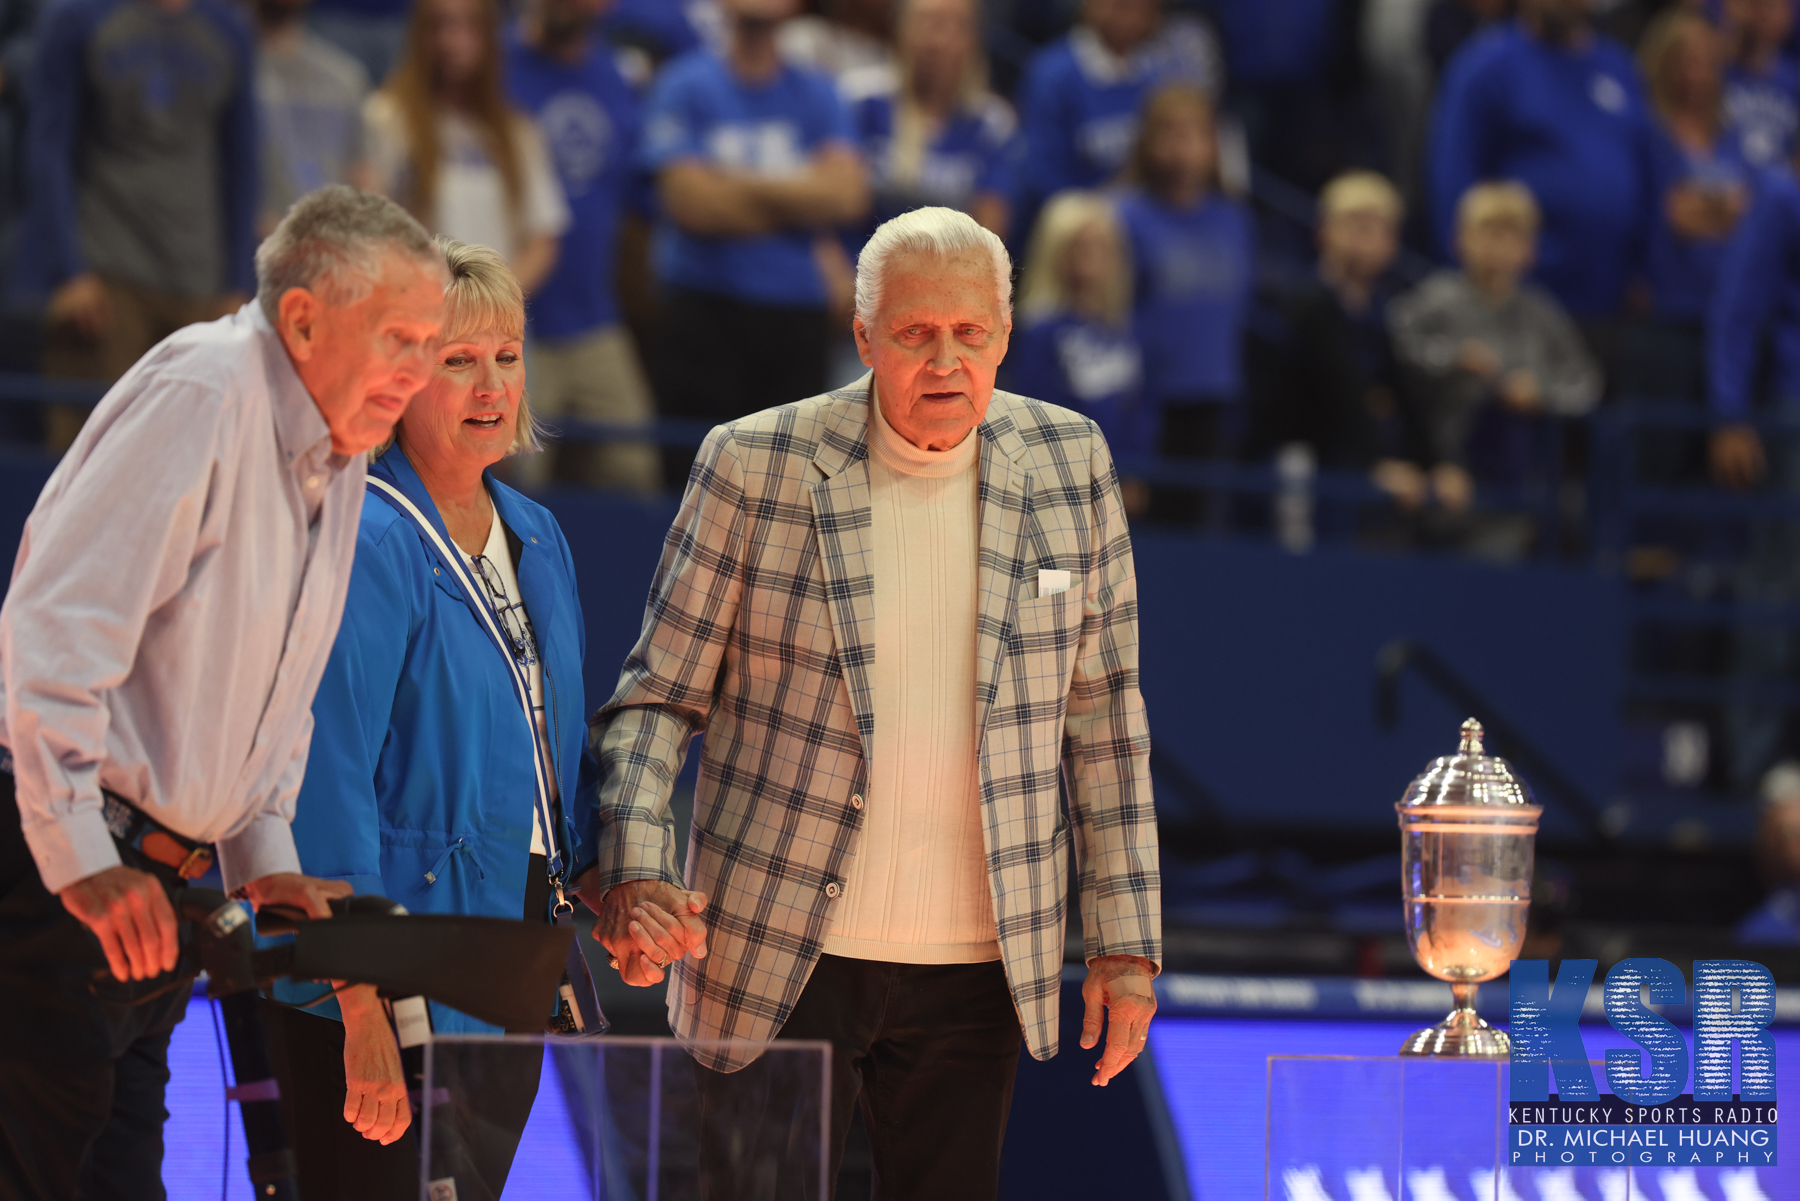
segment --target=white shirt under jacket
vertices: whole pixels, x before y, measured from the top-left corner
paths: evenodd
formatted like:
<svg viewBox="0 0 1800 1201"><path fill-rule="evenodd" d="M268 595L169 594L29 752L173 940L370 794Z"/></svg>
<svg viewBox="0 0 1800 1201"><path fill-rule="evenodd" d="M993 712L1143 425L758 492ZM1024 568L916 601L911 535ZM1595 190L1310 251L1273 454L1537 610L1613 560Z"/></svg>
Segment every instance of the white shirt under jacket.
<svg viewBox="0 0 1800 1201"><path fill-rule="evenodd" d="M947 452L924 451L898 435L882 414L871 383L869 462L873 596L872 733L864 829L840 906L822 950L828 954L903 963L967 963L1001 959L985 852L977 761L976 686L979 522L977 452L982 440L974 432Z"/></svg>

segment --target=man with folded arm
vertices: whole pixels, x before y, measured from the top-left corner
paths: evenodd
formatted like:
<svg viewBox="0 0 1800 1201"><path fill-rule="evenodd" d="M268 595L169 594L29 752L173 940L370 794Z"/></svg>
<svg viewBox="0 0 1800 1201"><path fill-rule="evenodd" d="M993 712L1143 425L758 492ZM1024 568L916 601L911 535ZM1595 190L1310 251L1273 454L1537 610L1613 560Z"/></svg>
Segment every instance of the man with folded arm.
<svg viewBox="0 0 1800 1201"><path fill-rule="evenodd" d="M747 1040L729 1048L698 1046L703 1196L814 1196L818 1180L786 1150L796 1110L760 1045L774 1038L830 1041L832 1176L859 1093L883 1199L993 1197L1021 1035L1035 1058L1055 1055L1070 840L1079 861L1087 975L1082 1046L1094 1047L1111 1019L1092 1083L1111 1081L1145 1045L1160 954L1159 884L1145 717L1139 692L1135 577L1116 471L1097 427L1073 412L993 389L1010 334L1009 261L1001 241L961 212L927 207L878 228L859 260L854 335L871 374L840 390L719 426L702 447L652 588L646 621L614 695L590 724L600 778L581 794L598 859L582 893L599 915L596 931L629 983L653 984L672 961L670 1024L682 1040ZM685 888L675 870L669 795L691 736L705 732Z"/></svg>
<svg viewBox="0 0 1800 1201"><path fill-rule="evenodd" d="M257 905L291 905L321 919L349 884L302 876L289 826L311 739L311 704L341 617L363 499L366 450L382 441L430 373L447 271L423 227L391 201L338 186L301 198L257 253L258 297L227 318L182 329L150 351L104 397L55 471L28 520L0 618L0 990L0 1196L50 1199L160 1196L167 1045L189 999L174 977L179 936L170 893L206 870L216 848L226 888ZM373 1124L405 1100L398 1094L356 1098Z"/></svg>

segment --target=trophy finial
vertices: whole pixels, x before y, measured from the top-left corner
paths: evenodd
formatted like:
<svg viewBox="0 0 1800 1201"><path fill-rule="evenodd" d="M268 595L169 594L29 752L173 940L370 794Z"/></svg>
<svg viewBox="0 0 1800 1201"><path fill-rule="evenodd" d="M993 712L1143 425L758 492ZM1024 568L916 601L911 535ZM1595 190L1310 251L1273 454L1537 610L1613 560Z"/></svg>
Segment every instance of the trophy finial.
<svg viewBox="0 0 1800 1201"><path fill-rule="evenodd" d="M1460 736L1459 753L1463 755L1480 755L1484 753L1483 742L1483 729L1479 721L1472 717L1463 722L1460 728Z"/></svg>

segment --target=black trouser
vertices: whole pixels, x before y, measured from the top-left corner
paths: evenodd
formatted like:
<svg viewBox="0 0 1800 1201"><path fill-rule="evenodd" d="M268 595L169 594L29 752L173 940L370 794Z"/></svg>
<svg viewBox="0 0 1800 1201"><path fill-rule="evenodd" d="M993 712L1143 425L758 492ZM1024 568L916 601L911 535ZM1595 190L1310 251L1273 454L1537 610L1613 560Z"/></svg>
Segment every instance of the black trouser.
<svg viewBox="0 0 1800 1201"><path fill-rule="evenodd" d="M974 1201L997 1196L1000 1158L1021 1042L1020 1026L1001 962L917 966L824 955L777 1039L825 1040L832 1044L829 1177L834 1187L854 1107L860 1104L872 1151L875 1201ZM796 1126L796 1109L805 1108L793 1091L815 1084L817 1077L782 1064L780 1056L765 1056L733 1074L695 1066L700 1109L701 1196L709 1201L767 1201L817 1197L816 1139Z"/></svg>
<svg viewBox="0 0 1800 1201"><path fill-rule="evenodd" d="M23 837L12 774L0 770L0 1013L0 1197L51 1201L162 1198L164 1088L169 1078L167 1055L171 1032L184 1016L191 989L185 982L142 1004L130 1003L170 984L170 977L128 985L107 979L95 992L89 982L108 966L98 939L45 889ZM172 872L142 860L129 865L153 871L172 889L178 881Z"/></svg>
<svg viewBox="0 0 1800 1201"><path fill-rule="evenodd" d="M401 1138L386 1146L364 1138L343 1116L347 1085L344 1067L345 1030L341 1021L265 1000L264 1020L296 1159L301 1196L307 1201L409 1201L420 1194L420 1157L423 1115L414 1106L412 1123ZM500 1196L537 1093L542 1056L516 1046L500 1049L444 1043L434 1057L434 1090L446 1090L452 1100L434 1113L435 1160L444 1174L455 1176L459 1201L482 1201ZM544 922L550 893L543 855L533 855L528 866L524 919Z"/></svg>
<svg viewBox="0 0 1800 1201"><path fill-rule="evenodd" d="M656 383L659 410L664 416L720 423L820 394L825 390L829 342L826 311L821 307L760 304L723 295L670 286L664 294L661 309L662 339ZM674 490L683 489L695 454L687 447L672 447L665 450L665 485Z"/></svg>

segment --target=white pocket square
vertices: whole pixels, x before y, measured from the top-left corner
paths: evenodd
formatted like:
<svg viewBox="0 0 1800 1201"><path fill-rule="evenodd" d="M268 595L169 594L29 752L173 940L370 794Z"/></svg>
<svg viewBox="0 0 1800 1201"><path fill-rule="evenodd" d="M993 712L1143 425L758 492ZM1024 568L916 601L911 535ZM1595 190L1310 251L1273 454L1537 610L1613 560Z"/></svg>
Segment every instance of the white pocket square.
<svg viewBox="0 0 1800 1201"><path fill-rule="evenodd" d="M1064 569L1040 569L1037 578L1037 595L1039 599L1055 595L1068 590L1072 586L1071 571Z"/></svg>

